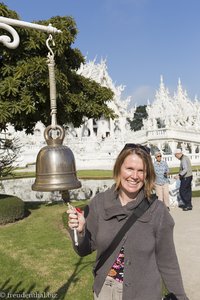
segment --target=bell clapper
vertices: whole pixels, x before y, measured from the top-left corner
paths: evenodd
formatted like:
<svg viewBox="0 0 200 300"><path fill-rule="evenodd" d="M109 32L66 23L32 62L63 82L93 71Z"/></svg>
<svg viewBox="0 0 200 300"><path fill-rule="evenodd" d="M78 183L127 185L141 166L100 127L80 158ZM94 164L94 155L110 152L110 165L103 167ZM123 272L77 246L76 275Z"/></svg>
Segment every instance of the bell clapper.
<svg viewBox="0 0 200 300"><path fill-rule="evenodd" d="M78 238L77 231L74 227L73 231L74 233L74 241L76 246L78 246ZM74 207L69 203L67 203L69 209L73 210L75 214L76 213L77 215L77 211L75 207Z"/></svg>

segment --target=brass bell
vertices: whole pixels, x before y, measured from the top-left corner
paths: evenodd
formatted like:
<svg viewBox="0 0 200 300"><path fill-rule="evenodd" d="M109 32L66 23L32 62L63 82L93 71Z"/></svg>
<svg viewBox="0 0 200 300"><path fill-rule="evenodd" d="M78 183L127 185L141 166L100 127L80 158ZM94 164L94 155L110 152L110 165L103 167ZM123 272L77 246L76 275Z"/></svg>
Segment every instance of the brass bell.
<svg viewBox="0 0 200 300"><path fill-rule="evenodd" d="M73 153L69 147L62 145L65 134L64 129L60 126L56 124L56 135L53 139L52 132L55 128L51 125L45 129L44 134L45 139L47 143L47 146L43 147L39 152L37 156L36 165L36 178L32 188L35 191L62 191L66 190L75 189L81 187L81 182L77 179L75 161Z"/></svg>

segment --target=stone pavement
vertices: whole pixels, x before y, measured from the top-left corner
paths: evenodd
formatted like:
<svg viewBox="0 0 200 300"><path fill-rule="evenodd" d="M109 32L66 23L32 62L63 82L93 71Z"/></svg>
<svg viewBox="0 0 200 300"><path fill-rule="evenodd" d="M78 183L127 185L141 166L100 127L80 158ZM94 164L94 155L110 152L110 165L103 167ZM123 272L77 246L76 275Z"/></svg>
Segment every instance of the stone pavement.
<svg viewBox="0 0 200 300"><path fill-rule="evenodd" d="M178 258L182 274L184 286L187 295L190 300L200 300L200 244L200 198L192 198L193 207L193 211L184 211L177 207L170 209L170 212L175 222L174 237L176 248Z"/></svg>

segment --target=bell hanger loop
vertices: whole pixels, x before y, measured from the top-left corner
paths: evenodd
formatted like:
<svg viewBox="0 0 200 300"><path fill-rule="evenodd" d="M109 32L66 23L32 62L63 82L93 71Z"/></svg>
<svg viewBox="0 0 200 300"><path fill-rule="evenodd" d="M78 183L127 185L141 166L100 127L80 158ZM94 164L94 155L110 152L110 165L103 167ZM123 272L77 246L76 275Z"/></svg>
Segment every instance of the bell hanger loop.
<svg viewBox="0 0 200 300"><path fill-rule="evenodd" d="M50 60L52 56L53 60L54 58L54 53L52 49L49 44L49 42L52 42L52 46L55 46L55 40L54 42L53 37L50 33L49 36L46 41L46 45L49 50L49 51L48 55L47 55Z"/></svg>

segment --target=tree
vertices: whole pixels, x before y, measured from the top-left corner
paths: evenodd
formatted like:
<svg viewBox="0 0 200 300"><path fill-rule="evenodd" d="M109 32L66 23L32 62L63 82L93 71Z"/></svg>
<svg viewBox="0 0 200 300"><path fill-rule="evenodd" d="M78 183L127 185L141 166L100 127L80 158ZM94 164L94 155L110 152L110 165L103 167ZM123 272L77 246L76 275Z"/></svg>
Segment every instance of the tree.
<svg viewBox="0 0 200 300"><path fill-rule="evenodd" d="M13 169L14 169L13 164L16 160L18 156L21 146L18 138L14 137L15 138L8 137L6 131L5 131L0 134L0 178L4 177L12 173Z"/></svg>
<svg viewBox="0 0 200 300"><path fill-rule="evenodd" d="M1 67L0 70L0 131L6 128L8 122L12 124L16 130L20 130L25 129L27 133L31 133L37 121L41 120L46 125L50 125L49 74L48 76L47 57L48 50L46 46L46 40L49 34L30 29L18 28L16 29L20 37L20 44L18 48L14 50L9 49L0 44ZM78 32L74 18L66 16L64 17L57 16L45 21L39 21L36 23L46 25L51 24L63 32L60 34L54 35L55 47L53 47L55 58L55 66L57 97L57 106L58 124L61 125L68 123L73 123L75 127L80 126L84 116L90 118L99 119L103 114L105 118L115 118L114 112L107 106L108 101L112 101L113 93L110 89L101 86L94 81L77 74L76 71L85 60L79 49L72 47ZM0 15L6 17L19 19L16 12L9 10L7 6L2 3L0 5ZM4 29L0 29L0 35L5 33Z"/></svg>
<svg viewBox="0 0 200 300"><path fill-rule="evenodd" d="M134 117L132 121L130 120L129 119L130 125L132 130L137 131L138 131L142 128L143 124L143 119L146 119L148 115L146 111L146 105L142 105L144 106L138 106L136 109L135 114L134 112Z"/></svg>

